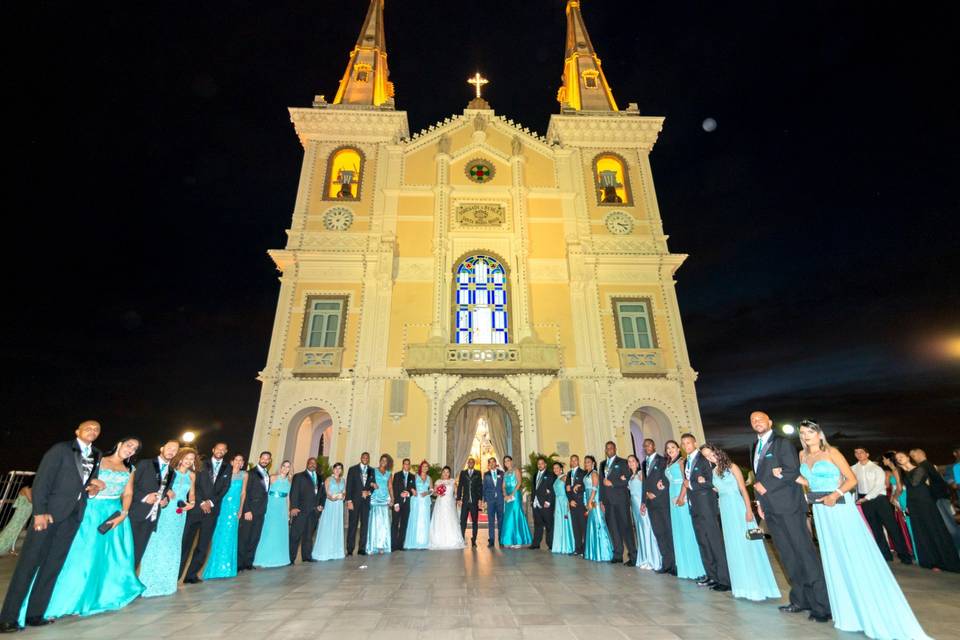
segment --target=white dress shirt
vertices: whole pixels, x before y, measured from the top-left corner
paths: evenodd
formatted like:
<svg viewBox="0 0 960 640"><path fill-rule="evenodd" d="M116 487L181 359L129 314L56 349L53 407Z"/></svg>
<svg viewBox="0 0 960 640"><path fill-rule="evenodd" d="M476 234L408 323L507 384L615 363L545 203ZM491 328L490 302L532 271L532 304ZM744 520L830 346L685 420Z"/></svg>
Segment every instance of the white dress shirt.
<svg viewBox="0 0 960 640"><path fill-rule="evenodd" d="M871 500L885 494L886 488L886 478L885 473L875 462L869 461L865 464L857 463L852 467L857 480L857 492L867 500Z"/></svg>

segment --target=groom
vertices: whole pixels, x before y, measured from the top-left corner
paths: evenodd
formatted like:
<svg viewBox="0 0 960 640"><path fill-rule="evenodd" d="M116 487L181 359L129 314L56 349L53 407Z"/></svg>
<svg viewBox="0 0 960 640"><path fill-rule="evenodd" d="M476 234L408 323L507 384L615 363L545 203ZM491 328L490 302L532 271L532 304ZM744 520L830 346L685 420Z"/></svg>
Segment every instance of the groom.
<svg viewBox="0 0 960 640"><path fill-rule="evenodd" d="M467 467L460 472L457 487L457 505L460 509L460 517L461 533L465 536L468 515L472 520L472 538L471 545L476 548L476 540L478 529L479 506L483 498L480 473L475 470L476 461L471 456L467 461Z"/></svg>
<svg viewBox="0 0 960 640"><path fill-rule="evenodd" d="M486 506L488 526L488 547L494 547L496 532L502 528L502 523L504 510L503 493L503 486L504 482L503 473L498 471L496 458L492 457L488 459L488 470L483 477L483 500Z"/></svg>

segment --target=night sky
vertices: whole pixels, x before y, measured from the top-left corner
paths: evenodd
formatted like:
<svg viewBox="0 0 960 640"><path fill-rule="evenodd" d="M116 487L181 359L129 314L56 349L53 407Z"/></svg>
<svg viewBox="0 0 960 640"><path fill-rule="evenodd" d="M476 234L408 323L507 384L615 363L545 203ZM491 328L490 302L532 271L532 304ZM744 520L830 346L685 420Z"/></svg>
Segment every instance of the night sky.
<svg viewBox="0 0 960 640"><path fill-rule="evenodd" d="M960 442L960 355L949 359L936 341L960 336L960 196L960 108L950 96L960 74L957 3L828 2L729 4L588 0L582 3L587 25L620 106L637 101L643 114L667 116L651 160L670 249L691 256L677 274L679 296L707 434L740 452L751 437L746 417L752 408L765 408L778 424L813 416L848 456L855 442L874 447L923 445L937 462L949 459L949 447ZM30 3L7 10L7 26L22 37L6 58L7 148L6 248L14 252L4 284L1 470L33 467L48 444L68 437L79 420L95 417L104 424L103 446L127 434L139 434L151 448L188 425L202 430L204 448L220 437L245 453L249 446L278 289L277 274L265 251L285 245L303 155L285 108L310 105L315 93L332 99L367 6L364 0L212 3ZM398 108L408 111L412 133L463 109L473 90L464 80L478 69L491 79L484 94L498 112L544 134L561 78L565 23L562 0L459 2L409 0L387 2L387 40ZM711 134L700 126L707 117L719 123Z"/></svg>

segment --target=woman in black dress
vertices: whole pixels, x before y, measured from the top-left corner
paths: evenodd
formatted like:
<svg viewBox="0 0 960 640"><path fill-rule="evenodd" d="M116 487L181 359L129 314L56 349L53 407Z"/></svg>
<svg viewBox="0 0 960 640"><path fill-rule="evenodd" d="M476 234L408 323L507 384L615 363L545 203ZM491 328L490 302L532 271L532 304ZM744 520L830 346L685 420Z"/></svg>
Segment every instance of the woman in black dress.
<svg viewBox="0 0 960 640"><path fill-rule="evenodd" d="M928 473L926 469L915 466L905 452L896 452L895 458L902 471L902 475L907 491L907 510L910 517L914 536L918 563L922 567L956 572L960 572L960 558L937 508L935 500L930 492Z"/></svg>

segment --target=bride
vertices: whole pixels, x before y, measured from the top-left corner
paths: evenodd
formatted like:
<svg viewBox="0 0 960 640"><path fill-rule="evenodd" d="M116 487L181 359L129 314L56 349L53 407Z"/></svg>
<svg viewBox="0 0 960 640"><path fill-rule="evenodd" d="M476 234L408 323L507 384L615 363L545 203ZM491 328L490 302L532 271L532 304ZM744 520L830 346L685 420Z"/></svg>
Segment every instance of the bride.
<svg viewBox="0 0 960 640"><path fill-rule="evenodd" d="M451 478L451 470L449 466L445 466L442 471L441 477L436 483L434 491L437 496L430 524L428 548L432 550L461 549L465 547L465 543L460 527L456 509L454 482Z"/></svg>

